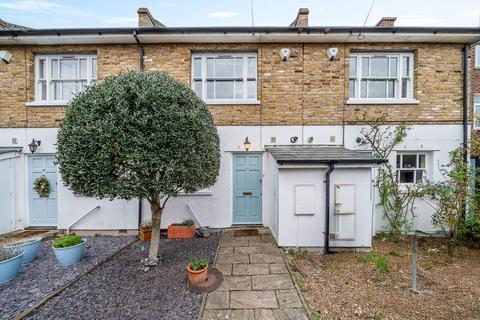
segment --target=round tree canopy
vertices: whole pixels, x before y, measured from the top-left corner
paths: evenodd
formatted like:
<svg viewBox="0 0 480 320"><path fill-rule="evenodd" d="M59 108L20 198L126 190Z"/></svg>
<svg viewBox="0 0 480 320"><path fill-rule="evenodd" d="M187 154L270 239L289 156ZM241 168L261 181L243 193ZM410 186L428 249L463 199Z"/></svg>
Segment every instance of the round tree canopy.
<svg viewBox="0 0 480 320"><path fill-rule="evenodd" d="M126 199L162 196L173 196L182 191L189 193L211 186L218 176L220 157L218 133L206 104L190 89L163 72L129 72L116 76L109 77L99 84L89 87L73 99L60 126L58 137L58 153L57 158L62 179L75 195L102 198L119 198Z"/></svg>

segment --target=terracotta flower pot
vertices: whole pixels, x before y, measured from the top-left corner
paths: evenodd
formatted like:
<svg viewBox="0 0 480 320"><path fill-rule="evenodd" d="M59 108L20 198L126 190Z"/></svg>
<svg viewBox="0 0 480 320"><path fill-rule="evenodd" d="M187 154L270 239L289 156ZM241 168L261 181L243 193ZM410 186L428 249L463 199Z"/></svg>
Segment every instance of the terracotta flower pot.
<svg viewBox="0 0 480 320"><path fill-rule="evenodd" d="M149 241L151 240L151 236L152 230L151 228L141 228L140 231L140 239L143 241Z"/></svg>
<svg viewBox="0 0 480 320"><path fill-rule="evenodd" d="M195 225L189 226L188 226L169 225L168 228L168 239L177 239L192 238L194 235L195 229Z"/></svg>
<svg viewBox="0 0 480 320"><path fill-rule="evenodd" d="M190 263L187 267L188 275L189 282L192 284L199 284L206 281L207 280L208 272L208 265L203 268L204 269L199 270L195 270L191 269L191 265Z"/></svg>

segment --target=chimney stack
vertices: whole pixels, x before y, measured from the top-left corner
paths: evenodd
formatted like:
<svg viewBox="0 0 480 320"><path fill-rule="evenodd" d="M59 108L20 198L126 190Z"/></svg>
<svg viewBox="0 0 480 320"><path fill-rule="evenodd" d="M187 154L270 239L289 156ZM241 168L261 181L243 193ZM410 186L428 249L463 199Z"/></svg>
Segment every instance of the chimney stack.
<svg viewBox="0 0 480 320"><path fill-rule="evenodd" d="M138 26L141 27L166 27L166 26L152 16L148 8L140 8L137 10L138 16Z"/></svg>
<svg viewBox="0 0 480 320"><path fill-rule="evenodd" d="M298 12L297 16L294 21L290 24L290 27L308 27L309 25L308 16L309 18L309 9L307 8L300 8Z"/></svg>
<svg viewBox="0 0 480 320"><path fill-rule="evenodd" d="M394 27L394 24L397 18L395 17L382 17L376 25L378 27Z"/></svg>

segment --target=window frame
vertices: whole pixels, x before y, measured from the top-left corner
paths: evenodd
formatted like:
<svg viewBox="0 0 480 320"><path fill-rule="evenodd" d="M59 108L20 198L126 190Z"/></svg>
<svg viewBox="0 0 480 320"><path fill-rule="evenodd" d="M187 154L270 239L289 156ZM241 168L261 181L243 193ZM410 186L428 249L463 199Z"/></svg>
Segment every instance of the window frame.
<svg viewBox="0 0 480 320"><path fill-rule="evenodd" d="M480 114L480 96L474 96L473 101L473 129L476 130L480 130L480 118L479 120Z"/></svg>
<svg viewBox="0 0 480 320"><path fill-rule="evenodd" d="M428 172L428 154L425 152L418 152L412 151L410 152L396 152L395 159L395 170L396 180L398 184L403 185L410 185L417 184L417 171L423 171L421 183L427 178ZM403 156L414 155L416 156L416 167L408 168L402 168L403 160ZM400 182L400 171L413 171L414 176L413 177L413 182ZM419 167L420 160L420 156L424 156L425 165L423 169ZM400 167L397 166L397 158L399 155L401 160L400 163Z"/></svg>
<svg viewBox="0 0 480 320"><path fill-rule="evenodd" d="M480 45L475 45L474 52L474 68L476 69L480 69Z"/></svg>
<svg viewBox="0 0 480 320"><path fill-rule="evenodd" d="M66 99L54 99L52 95L51 85L55 80L61 83L67 81L86 81L86 86L90 85L98 80L98 61L96 53L57 53L53 54L35 54L35 65L34 69L35 77L35 97L33 102L28 105L67 105L70 100ZM62 79L60 76L60 59L74 59L78 60L82 59L86 59L86 72L85 77L80 77L80 63L77 63L77 78L67 79ZM53 79L51 66L52 64L52 60L58 60L58 78ZM44 78L40 78L40 61L45 59L45 73ZM40 81L45 81L45 95L46 99L42 99L41 85L39 85ZM94 63L96 64L97 76L93 77L93 67Z"/></svg>
<svg viewBox="0 0 480 320"><path fill-rule="evenodd" d="M416 104L419 102L414 99L414 52L352 52L349 57L349 63L352 58L356 58L356 75L350 75L353 66L349 65L348 84L348 97L347 104L396 104L394 103ZM361 88L361 83L365 81L385 80L386 92L387 97L368 97L369 90L368 82L366 86L366 93L367 97L362 97ZM388 59L388 63L387 68L388 72L388 76L375 76L371 75L371 58L384 57ZM362 76L363 58L369 58L369 76ZM397 61L396 76L391 76L390 73L391 72L390 61L396 57ZM394 97L388 97L389 86L388 84L389 80L394 80ZM408 58L409 72L408 76L403 75L404 58ZM406 97L402 97L402 84L403 80L408 81ZM350 81L355 80L354 89L354 96L350 97Z"/></svg>
<svg viewBox="0 0 480 320"><path fill-rule="evenodd" d="M258 95L258 58L256 52L202 52L200 53L193 53L191 59L191 89L195 92L195 81L202 81L202 95L200 98L208 104L259 104ZM235 75L232 77L207 77L207 58L216 58L225 57L227 56L233 58L243 58L242 77L238 77ZM235 81L243 81L243 98L235 98L235 90L234 93L234 98L228 99L215 99L217 98L209 99L207 97L207 81L234 81L234 91L235 89ZM255 58L254 73L255 77L248 77L248 58ZM248 98L247 85L249 81L255 81L255 91L254 89L255 97L253 98ZM200 77L195 77L195 59L199 58L201 59L201 72Z"/></svg>

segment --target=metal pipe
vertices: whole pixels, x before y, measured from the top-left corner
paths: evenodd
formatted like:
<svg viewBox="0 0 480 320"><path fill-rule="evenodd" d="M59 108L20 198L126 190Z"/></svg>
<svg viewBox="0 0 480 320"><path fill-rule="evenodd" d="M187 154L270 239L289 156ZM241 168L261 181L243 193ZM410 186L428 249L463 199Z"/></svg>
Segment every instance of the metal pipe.
<svg viewBox="0 0 480 320"><path fill-rule="evenodd" d="M135 39L135 40L139 46L139 56L140 62L139 60L140 67L140 71L144 71L144 49L143 45L138 38L138 35L136 30L133 31L133 35Z"/></svg>
<svg viewBox="0 0 480 320"><path fill-rule="evenodd" d="M332 172L333 172L335 168L334 165L335 164L332 160L330 163L329 161L329 167L326 173L325 183L326 187L325 208L325 236L324 240L325 244L325 254L330 254L329 238L330 232L330 225L329 227L330 221L330 176Z"/></svg>
<svg viewBox="0 0 480 320"><path fill-rule="evenodd" d="M467 150L468 138L468 61L469 45L465 44L463 51L464 51L463 64L463 144L464 148L463 153L463 159L465 163L468 163L468 154Z"/></svg>

